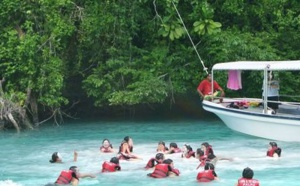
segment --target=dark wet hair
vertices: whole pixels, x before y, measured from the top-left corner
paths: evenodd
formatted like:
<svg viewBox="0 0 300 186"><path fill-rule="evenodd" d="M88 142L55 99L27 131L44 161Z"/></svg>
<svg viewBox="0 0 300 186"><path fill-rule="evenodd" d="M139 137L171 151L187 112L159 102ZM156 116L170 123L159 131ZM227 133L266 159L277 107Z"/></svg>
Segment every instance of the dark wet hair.
<svg viewBox="0 0 300 186"><path fill-rule="evenodd" d="M277 143L275 142L270 142L270 144L269 142L270 146L275 147L277 147Z"/></svg>
<svg viewBox="0 0 300 186"><path fill-rule="evenodd" d="M254 174L253 170L248 167L244 169L242 174L243 178L252 179L254 175Z"/></svg>
<svg viewBox="0 0 300 186"><path fill-rule="evenodd" d="M178 147L176 143L172 142L172 144L171 142L169 146L172 147L177 148Z"/></svg>
<svg viewBox="0 0 300 186"><path fill-rule="evenodd" d="M76 168L77 170L77 166L72 166L68 169L74 171L76 173L77 172Z"/></svg>
<svg viewBox="0 0 300 186"><path fill-rule="evenodd" d="M109 140L105 138L104 140L103 138L102 145L105 141L109 141L107 142L111 145L108 145L112 148L113 148L112 145Z"/></svg>
<svg viewBox="0 0 300 186"><path fill-rule="evenodd" d="M163 141L159 141L158 145L163 144L161 145L165 146L165 142Z"/></svg>
<svg viewBox="0 0 300 186"><path fill-rule="evenodd" d="M54 152L52 155L51 161L50 159L49 162L51 163L55 163L59 157L58 154L58 152Z"/></svg>
<svg viewBox="0 0 300 186"><path fill-rule="evenodd" d="M204 169L205 170L214 170L215 167L214 166L212 163L206 162Z"/></svg>
<svg viewBox="0 0 300 186"><path fill-rule="evenodd" d="M159 159L163 160L164 158L164 154L162 153L157 153L155 157L156 160L161 160Z"/></svg>
<svg viewBox="0 0 300 186"><path fill-rule="evenodd" d="M204 154L204 151L200 148L199 147L196 151L196 155L197 154L201 156L205 155Z"/></svg>
<svg viewBox="0 0 300 186"><path fill-rule="evenodd" d="M162 162L165 164L169 164L169 165L174 161L171 159L167 159Z"/></svg>
<svg viewBox="0 0 300 186"><path fill-rule="evenodd" d="M128 136L124 137L124 141L128 142L130 138L131 137Z"/></svg>
<svg viewBox="0 0 300 186"><path fill-rule="evenodd" d="M119 164L119 159L116 157L112 157L114 158L111 158L110 162L112 163Z"/></svg>
<svg viewBox="0 0 300 186"><path fill-rule="evenodd" d="M204 147L209 147L210 146L208 142L204 142L200 145L206 146Z"/></svg>
<svg viewBox="0 0 300 186"><path fill-rule="evenodd" d="M191 146L188 144L183 145L186 146L186 147L188 151L192 151L193 150Z"/></svg>

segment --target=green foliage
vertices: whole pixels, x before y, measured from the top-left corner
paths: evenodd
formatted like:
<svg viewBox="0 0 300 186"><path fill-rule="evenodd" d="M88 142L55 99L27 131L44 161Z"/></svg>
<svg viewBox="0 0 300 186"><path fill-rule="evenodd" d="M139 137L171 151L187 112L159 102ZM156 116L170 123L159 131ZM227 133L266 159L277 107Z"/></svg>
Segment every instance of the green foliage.
<svg viewBox="0 0 300 186"><path fill-rule="evenodd" d="M86 95L92 99L96 106L117 105L127 105L161 103L180 95L192 92L196 94L195 90L204 73L203 68L193 48L174 6L177 8L204 63L205 67L211 68L215 63L221 62L243 60L287 60L300 58L299 47L300 4L298 1L276 0L249 1L227 0L210 1L204 0L168 0L164 1L142 0L135 1L129 0L116 1L106 0L98 1L88 0L84 1L56 0L3 0L1 5L0 18L0 75L6 79L4 87L6 93L16 94L18 102L25 99L26 92L29 88L37 95L39 103L48 108L57 108L66 105L72 97L65 97L74 91L80 95ZM254 96L259 96L261 91L256 88L261 81L258 74L252 73L244 73L247 86L240 94L247 92ZM222 74L218 80L222 84L226 84L226 75ZM292 88L297 81L287 81L292 77L288 75L286 80ZM285 93L289 94L291 90L287 88Z"/></svg>

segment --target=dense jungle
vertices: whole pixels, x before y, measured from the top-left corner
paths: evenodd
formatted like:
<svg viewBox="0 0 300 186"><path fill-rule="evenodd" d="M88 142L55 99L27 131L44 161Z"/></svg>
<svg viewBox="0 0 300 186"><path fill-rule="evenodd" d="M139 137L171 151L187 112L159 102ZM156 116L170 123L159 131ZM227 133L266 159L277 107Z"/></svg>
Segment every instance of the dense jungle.
<svg viewBox="0 0 300 186"><path fill-rule="evenodd" d="M99 0L1 0L0 14L0 128L21 131L25 129L33 129L48 121L60 125L66 118L103 117L112 118L119 117L130 118L141 115L165 113L171 114L188 113L192 116L198 116L201 105L196 89L199 82L215 63L222 62L247 60L251 61L300 60L300 1L294 0ZM262 77L255 73L243 73L244 89L235 93L225 89L227 96L238 94L242 96L246 93L253 97L260 97ZM291 72L276 74L284 83L280 93L300 92L299 82L291 78ZM215 79L225 88L226 76L220 75Z"/></svg>

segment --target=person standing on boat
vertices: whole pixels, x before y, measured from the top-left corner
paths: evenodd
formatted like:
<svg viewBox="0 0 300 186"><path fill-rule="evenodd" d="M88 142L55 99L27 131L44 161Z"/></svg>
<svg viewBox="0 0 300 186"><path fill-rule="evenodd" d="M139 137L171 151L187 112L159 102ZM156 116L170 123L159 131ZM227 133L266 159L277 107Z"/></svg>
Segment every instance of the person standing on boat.
<svg viewBox="0 0 300 186"><path fill-rule="evenodd" d="M267 93L267 97L268 101L267 106L271 108L276 112L278 110L278 106L279 104L277 103L275 103L279 101L279 82L277 80L273 80L273 76L274 76L272 72L269 72L268 75ZM264 88L263 90L263 98L264 96ZM270 101L272 102L269 102Z"/></svg>
<svg viewBox="0 0 300 186"><path fill-rule="evenodd" d="M203 100L207 100L212 101L214 97L224 97L225 95L224 91L223 90L216 81L213 81L213 85L214 89L213 91L211 90L212 86L212 83L211 74L207 74L205 79L201 81L197 88L197 90L199 94ZM220 99L220 102L222 102L222 99Z"/></svg>
<svg viewBox="0 0 300 186"><path fill-rule="evenodd" d="M258 186L260 185L258 180L254 179L253 178L253 174L254 176L253 170L248 167L244 169L242 174L242 178L239 179L237 184L235 185L238 186Z"/></svg>

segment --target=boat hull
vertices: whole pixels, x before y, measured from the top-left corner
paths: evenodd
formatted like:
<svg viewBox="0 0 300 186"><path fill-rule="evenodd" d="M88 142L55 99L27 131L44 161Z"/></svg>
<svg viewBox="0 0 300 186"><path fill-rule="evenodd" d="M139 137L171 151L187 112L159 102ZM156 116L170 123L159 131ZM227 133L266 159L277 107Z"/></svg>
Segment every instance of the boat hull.
<svg viewBox="0 0 300 186"><path fill-rule="evenodd" d="M274 140L285 141L289 141L300 142L300 117L284 116L280 116L268 114L250 112L246 110L248 109L243 110L237 109L227 108L217 103L207 101L203 101L203 108L206 110L215 114L231 129L238 132L258 137Z"/></svg>

